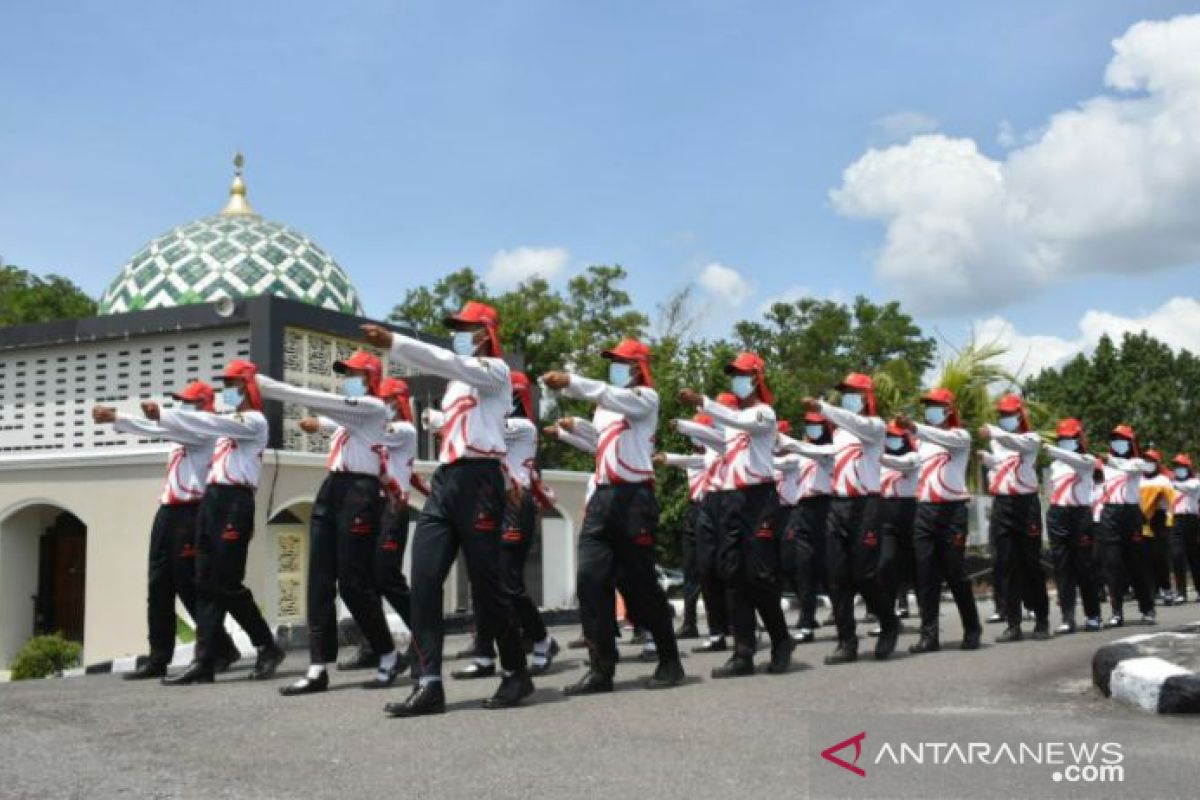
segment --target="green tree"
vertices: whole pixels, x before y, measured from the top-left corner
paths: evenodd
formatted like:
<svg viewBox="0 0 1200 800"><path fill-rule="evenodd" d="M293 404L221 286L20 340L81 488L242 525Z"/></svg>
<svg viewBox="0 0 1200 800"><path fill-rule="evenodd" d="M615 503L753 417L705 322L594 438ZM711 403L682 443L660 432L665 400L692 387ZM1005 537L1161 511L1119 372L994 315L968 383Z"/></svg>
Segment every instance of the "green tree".
<svg viewBox="0 0 1200 800"><path fill-rule="evenodd" d="M0 327L44 322L62 319L72 319L93 316L98 311L96 302L70 281L65 278L52 274L43 278L13 265L0 263Z"/></svg>

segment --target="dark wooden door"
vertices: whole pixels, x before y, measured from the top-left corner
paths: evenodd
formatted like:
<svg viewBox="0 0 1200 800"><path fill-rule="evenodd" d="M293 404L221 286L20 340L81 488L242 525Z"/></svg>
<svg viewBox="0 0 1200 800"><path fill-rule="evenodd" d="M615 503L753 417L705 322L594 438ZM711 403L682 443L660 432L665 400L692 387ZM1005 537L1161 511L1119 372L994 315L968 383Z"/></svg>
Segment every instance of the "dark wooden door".
<svg viewBox="0 0 1200 800"><path fill-rule="evenodd" d="M62 632L65 638L78 642L83 642L84 623L86 539L82 534L57 537L55 548L54 607L55 629Z"/></svg>

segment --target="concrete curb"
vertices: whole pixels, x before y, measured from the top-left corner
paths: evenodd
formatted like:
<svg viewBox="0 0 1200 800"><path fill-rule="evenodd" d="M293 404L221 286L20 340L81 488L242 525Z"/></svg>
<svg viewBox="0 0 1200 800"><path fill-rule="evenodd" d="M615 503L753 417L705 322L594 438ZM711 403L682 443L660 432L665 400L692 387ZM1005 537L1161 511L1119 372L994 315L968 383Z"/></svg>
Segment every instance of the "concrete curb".
<svg viewBox="0 0 1200 800"><path fill-rule="evenodd" d="M1190 625L1180 630L1141 634L1114 641L1098 649L1093 658L1092 667L1094 685L1106 696L1151 713L1200 713L1200 674L1170 660L1171 652L1184 648L1200 648L1200 625Z"/></svg>

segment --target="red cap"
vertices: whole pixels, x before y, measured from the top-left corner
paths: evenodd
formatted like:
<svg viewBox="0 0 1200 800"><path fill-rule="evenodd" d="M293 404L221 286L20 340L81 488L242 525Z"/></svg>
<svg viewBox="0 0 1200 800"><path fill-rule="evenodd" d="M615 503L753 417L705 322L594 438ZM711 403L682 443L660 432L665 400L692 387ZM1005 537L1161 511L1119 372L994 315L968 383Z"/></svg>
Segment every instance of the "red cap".
<svg viewBox="0 0 1200 800"><path fill-rule="evenodd" d="M533 412L532 390L530 380L527 375L523 372L515 370L511 370L510 375L513 391L519 398L525 413L527 419L537 422Z"/></svg>
<svg viewBox="0 0 1200 800"><path fill-rule="evenodd" d="M900 426L894 420L888 422L886 429L886 434L893 436L907 436L909 433L908 429Z"/></svg>
<svg viewBox="0 0 1200 800"><path fill-rule="evenodd" d="M1132 443L1132 456L1137 457L1140 455L1139 448L1134 430L1128 424L1121 424L1112 429L1111 436L1128 440Z"/></svg>
<svg viewBox="0 0 1200 800"><path fill-rule="evenodd" d="M183 390L171 395L176 401L194 403L198 405L201 410L211 412L215 410L215 394L213 389L207 382L196 380L187 384Z"/></svg>
<svg viewBox="0 0 1200 800"><path fill-rule="evenodd" d="M732 392L720 392L716 398L716 402L726 407L734 410L738 410L740 406L738 399Z"/></svg>
<svg viewBox="0 0 1200 800"><path fill-rule="evenodd" d="M395 399L399 401L398 406L401 416L405 421L412 422L413 418L412 409L410 403L410 390L408 385L404 380L389 377L382 380L379 385L377 396L381 399L385 400Z"/></svg>
<svg viewBox="0 0 1200 800"><path fill-rule="evenodd" d="M1066 418L1059 421L1056 427L1056 436L1064 438L1073 438L1082 436L1084 430L1081 421L1075 418Z"/></svg>
<svg viewBox="0 0 1200 800"><path fill-rule="evenodd" d="M626 338L614 347L604 351L600 354L606 359L637 363L640 369L643 384L648 387L653 386L649 363L651 352L648 346L632 338Z"/></svg>
<svg viewBox="0 0 1200 800"><path fill-rule="evenodd" d="M814 411L807 411L805 414L804 419L806 423L829 425L828 420L820 412Z"/></svg>
<svg viewBox="0 0 1200 800"><path fill-rule="evenodd" d="M339 374L344 374L350 370L357 370L365 373L368 393L373 395L378 394L382 373L382 364L379 357L364 350L358 350L352 354L350 358L335 362L332 366L333 371Z"/></svg>
<svg viewBox="0 0 1200 800"><path fill-rule="evenodd" d="M692 421L698 424L710 427L714 427L714 420L710 415L703 413L698 413L693 416Z"/></svg>
<svg viewBox="0 0 1200 800"><path fill-rule="evenodd" d="M778 432L785 435L789 435L792 430L791 423L787 420L779 420L777 423L777 428Z"/></svg>
<svg viewBox="0 0 1200 800"><path fill-rule="evenodd" d="M1193 468L1193 464L1190 458L1187 454L1176 454L1172 460L1173 465L1186 467L1187 469L1192 470Z"/></svg>
<svg viewBox="0 0 1200 800"><path fill-rule="evenodd" d="M1023 401L1019 395L1012 393L1007 393L999 398L996 404L996 408L999 413L1003 415L1019 415L1020 424L1020 431L1025 432L1029 431L1031 427L1029 423L1027 410Z"/></svg>
<svg viewBox="0 0 1200 800"><path fill-rule="evenodd" d="M234 359L228 363L220 377L225 380L234 379L243 379L246 384L246 393L252 407L260 412L263 408L262 398L256 380L258 372L257 366L248 360Z"/></svg>
<svg viewBox="0 0 1200 800"><path fill-rule="evenodd" d="M760 397L764 403L770 404L773 402L773 396L765 380L765 363L760 356L752 352L741 352L729 363L725 367L726 374L733 374L752 375L756 377Z"/></svg>
<svg viewBox="0 0 1200 800"><path fill-rule="evenodd" d="M1162 455L1157 449L1151 448L1145 450L1143 456L1145 459L1154 461L1161 464L1163 460Z"/></svg>
<svg viewBox="0 0 1200 800"><path fill-rule="evenodd" d="M952 390L942 387L936 387L922 394L920 399L924 403L945 406L949 409L947 417L950 427L959 427L961 424L955 405L956 399Z"/></svg>
<svg viewBox="0 0 1200 800"><path fill-rule="evenodd" d="M836 387L843 391L848 389L865 393L866 397L866 410L868 415L875 416L877 412L874 381L870 376L860 373L851 373Z"/></svg>
<svg viewBox="0 0 1200 800"><path fill-rule="evenodd" d="M467 302L457 314L451 314L444 318L444 322L447 327L456 328L482 326L487 330L492 349L492 356L499 358L502 354L499 337L500 318L497 311L490 305L477 301L472 300Z"/></svg>

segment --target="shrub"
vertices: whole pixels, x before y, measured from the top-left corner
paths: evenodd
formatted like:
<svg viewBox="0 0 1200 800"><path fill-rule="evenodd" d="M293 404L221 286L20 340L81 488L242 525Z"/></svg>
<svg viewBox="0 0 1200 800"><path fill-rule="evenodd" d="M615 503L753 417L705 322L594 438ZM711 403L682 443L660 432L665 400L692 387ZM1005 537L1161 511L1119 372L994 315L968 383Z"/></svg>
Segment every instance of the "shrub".
<svg viewBox="0 0 1200 800"><path fill-rule="evenodd" d="M29 640L15 657L11 665L11 680L33 679L48 677L79 664L82 648L80 644L66 640L58 634L33 637Z"/></svg>

